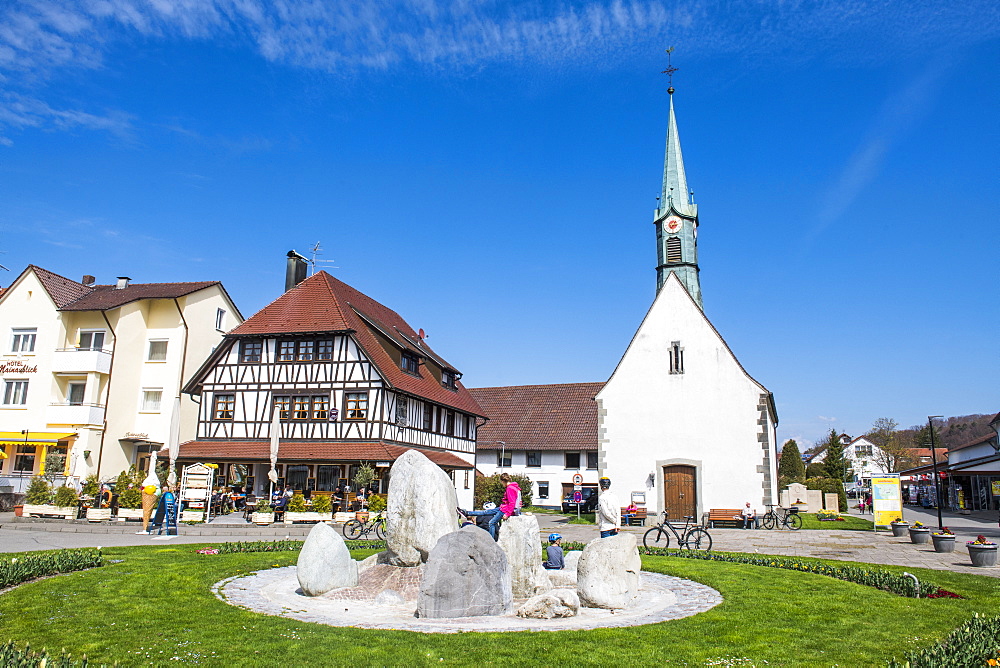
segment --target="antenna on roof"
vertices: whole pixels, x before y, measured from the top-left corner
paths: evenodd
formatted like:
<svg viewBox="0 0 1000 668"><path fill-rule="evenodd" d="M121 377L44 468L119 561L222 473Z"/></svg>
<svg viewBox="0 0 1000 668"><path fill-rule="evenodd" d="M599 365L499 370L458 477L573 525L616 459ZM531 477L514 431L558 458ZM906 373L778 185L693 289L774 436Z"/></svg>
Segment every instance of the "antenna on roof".
<svg viewBox="0 0 1000 668"><path fill-rule="evenodd" d="M0 265L0 269L7 271L10 271L7 267L1 264ZM8 252L6 251L0 251L0 253L5 254Z"/></svg>
<svg viewBox="0 0 1000 668"><path fill-rule="evenodd" d="M311 257L308 261L310 265L310 276L315 274L319 264L333 265L336 260L318 260L316 257L322 253L321 241L317 241L311 249ZM335 269L340 267L335 266L331 266L327 268Z"/></svg>

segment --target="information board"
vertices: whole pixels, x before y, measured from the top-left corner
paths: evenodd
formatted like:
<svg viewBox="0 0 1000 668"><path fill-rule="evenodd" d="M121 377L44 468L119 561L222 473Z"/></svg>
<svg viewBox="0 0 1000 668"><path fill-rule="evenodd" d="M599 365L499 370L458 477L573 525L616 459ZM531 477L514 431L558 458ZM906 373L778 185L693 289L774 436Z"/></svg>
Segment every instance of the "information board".
<svg viewBox="0 0 1000 668"><path fill-rule="evenodd" d="M899 476L890 474L871 478L874 519L875 526L887 526L894 520L903 519L902 506L902 500Z"/></svg>

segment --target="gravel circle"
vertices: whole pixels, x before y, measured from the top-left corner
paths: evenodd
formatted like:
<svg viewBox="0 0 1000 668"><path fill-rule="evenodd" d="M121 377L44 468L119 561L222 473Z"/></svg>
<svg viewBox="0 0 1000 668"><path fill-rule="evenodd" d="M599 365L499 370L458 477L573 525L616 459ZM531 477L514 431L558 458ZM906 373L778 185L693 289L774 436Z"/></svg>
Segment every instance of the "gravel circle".
<svg viewBox="0 0 1000 668"><path fill-rule="evenodd" d="M543 620L518 618L513 612L504 616L431 619L414 617L414 604L378 605L369 601L345 600L336 596L306 597L299 592L295 565L261 571L220 581L212 587L213 593L222 601L254 612L332 626L370 629L399 630L433 633L582 630L589 629L639 626L688 617L710 609L723 601L722 595L712 588L690 580L648 572L641 572L641 592L638 603L629 609L612 611L582 607L576 617ZM521 601L515 601L515 610Z"/></svg>

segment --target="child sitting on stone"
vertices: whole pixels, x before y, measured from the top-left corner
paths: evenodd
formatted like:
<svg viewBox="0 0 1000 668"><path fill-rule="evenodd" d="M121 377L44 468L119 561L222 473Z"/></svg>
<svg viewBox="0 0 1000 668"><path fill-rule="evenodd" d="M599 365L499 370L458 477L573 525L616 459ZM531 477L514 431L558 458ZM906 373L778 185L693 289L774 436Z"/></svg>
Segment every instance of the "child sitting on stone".
<svg viewBox="0 0 1000 668"><path fill-rule="evenodd" d="M547 548L547 560L543 564L543 568L551 570L560 570L564 568L564 557L563 550L561 546L561 535L557 533L549 534L548 540L550 544Z"/></svg>

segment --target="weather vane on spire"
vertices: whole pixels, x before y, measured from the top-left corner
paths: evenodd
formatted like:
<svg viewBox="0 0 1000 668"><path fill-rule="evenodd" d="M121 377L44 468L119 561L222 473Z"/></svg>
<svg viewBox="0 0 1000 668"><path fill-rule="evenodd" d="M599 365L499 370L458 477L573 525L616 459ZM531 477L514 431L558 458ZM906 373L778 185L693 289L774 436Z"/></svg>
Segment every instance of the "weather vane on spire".
<svg viewBox="0 0 1000 668"><path fill-rule="evenodd" d="M665 50L668 56L668 67L661 73L668 74L668 94L674 94L674 89L672 85L672 74L679 69L672 67L671 61L671 57L675 47L671 46Z"/></svg>

